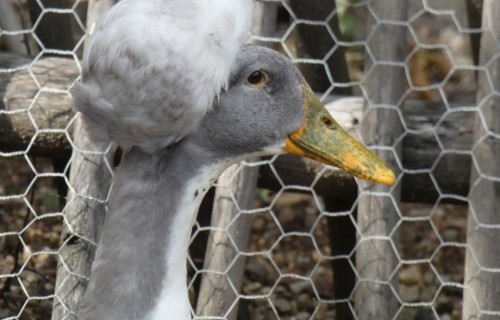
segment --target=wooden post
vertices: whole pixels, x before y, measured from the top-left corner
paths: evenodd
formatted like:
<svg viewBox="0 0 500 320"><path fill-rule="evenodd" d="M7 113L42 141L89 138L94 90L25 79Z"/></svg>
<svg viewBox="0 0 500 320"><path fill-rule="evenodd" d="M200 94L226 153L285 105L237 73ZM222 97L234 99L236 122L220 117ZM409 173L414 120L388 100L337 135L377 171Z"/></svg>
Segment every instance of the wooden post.
<svg viewBox="0 0 500 320"><path fill-rule="evenodd" d="M224 273L228 270L227 274L221 275L214 273L204 273L202 280L196 310L196 315L201 317L206 316L225 316L236 299L242 283L245 259L239 259L233 263L237 256L239 251L247 251L251 220L251 215L240 214L240 209L249 208L254 198L257 186L258 167L247 167L239 168L241 165L234 165L228 169L219 177L216 191L212 216L211 226L223 231L212 231L209 237L205 256L204 269ZM238 219L238 228L228 228L229 224L238 214L242 215ZM236 319L238 306L234 306L226 319ZM236 292L229 285L230 280ZM236 249L232 243L237 245ZM237 201L238 205L233 201Z"/></svg>
<svg viewBox="0 0 500 320"><path fill-rule="evenodd" d="M86 23L87 33L91 33L93 30L93 28L99 17L115 3L119 1L116 0L88 0L87 19Z"/></svg>
<svg viewBox="0 0 500 320"><path fill-rule="evenodd" d="M24 12L17 12L15 4L11 1L0 1L0 29L11 31L29 30L31 27L31 21L23 21L26 17ZM32 45L31 41L27 42L26 41L25 35L19 34L9 36L3 35L0 40L0 47L9 52L21 54L35 54L36 52L31 53Z"/></svg>
<svg viewBox="0 0 500 320"><path fill-rule="evenodd" d="M29 0L29 4L31 20L35 21L39 20L42 13L45 14L38 23L34 31L39 40L41 41L44 49L56 49L72 51L74 48L77 41L74 36L74 32L81 36L82 30L75 30L73 21L74 19L71 14L60 14L51 12L47 12L43 13L40 5L35 0ZM66 8L71 3L66 0L48 0L44 2L45 8Z"/></svg>
<svg viewBox="0 0 500 320"><path fill-rule="evenodd" d="M68 201L64 210L65 220L61 237L62 244L59 250L59 257L52 320L67 319L76 319L77 306L86 289L92 263L106 213L106 202L109 193L112 175L111 170L112 163L111 158L113 154L107 146L101 143L96 143L91 140L85 129L80 117L77 117L73 134L73 153L69 178L71 186L68 195ZM90 26L98 17L96 11L90 11L86 21ZM89 1L91 6L93 1Z"/></svg>
<svg viewBox="0 0 500 320"><path fill-rule="evenodd" d="M356 230L350 215L349 216L329 217L327 219L331 256L348 255L352 252L356 242ZM344 299L349 300L356 283L356 277L351 265L347 259L335 259L330 262L333 270L333 293L335 299ZM349 211L355 203L355 193L347 193L340 197L334 197L327 195L323 195L324 203L326 211L333 212ZM335 304L336 316L337 319L348 320L354 319L351 309L347 303Z"/></svg>
<svg viewBox="0 0 500 320"><path fill-rule="evenodd" d="M101 154L86 153L75 149L72 156L70 175L70 181L71 187L68 193L68 202L64 210L65 218L61 239L62 243L59 252L60 259L58 265L54 304L52 318L53 320L66 319L74 319L78 303L85 291L92 263L106 212L106 200L108 196L111 181L110 162L105 151L105 146L98 146L92 142L83 128L81 121L77 120L74 137L75 146L84 150L101 150Z"/></svg>
<svg viewBox="0 0 500 320"><path fill-rule="evenodd" d="M500 212L500 183L498 179L500 175L500 140L498 136L500 129L500 98L491 94L491 84L498 93L500 89L499 57L493 58L499 51L498 41L500 34L500 3L495 0L484 0L482 22L484 31L481 41L479 57L480 65L484 66L494 61L487 69L491 76L488 80L483 72L478 75L478 87L477 102L482 113L483 117L476 116L475 134L476 142L473 149L473 153L477 167L472 167L469 200L469 207L467 238L468 249L466 253L464 302L463 313L463 319L498 319L500 315ZM488 135L486 129L497 134L497 136ZM495 178L491 179L479 173Z"/></svg>
<svg viewBox="0 0 500 320"><path fill-rule="evenodd" d="M227 169L218 179L218 186L215 193L211 224L215 228L228 230L224 232L216 231L211 232L208 241L204 264L204 270L226 271L236 257L239 251L247 251L251 221L251 215L240 214L240 209L250 208L257 188L259 168L245 166L241 168L236 165ZM240 292L243 276L245 259L239 258L231 267L228 273L224 276L226 281L220 281L220 275L213 273L204 273L201 283L196 308L196 316L225 316L236 299L235 293L229 285L230 280L236 292ZM277 11L277 4L257 2L255 4L252 25L252 34L268 36L276 29ZM238 306L234 305L226 319L233 320L237 318ZM238 228L226 229L229 223L239 214ZM235 249L232 240L237 245ZM233 202L237 200L238 206Z"/></svg>
<svg viewBox="0 0 500 320"><path fill-rule="evenodd" d="M468 27L472 29L477 29L481 27L481 16L482 12L483 0L466 0L467 14L469 26ZM480 33L470 33L471 48L473 60L475 65L479 65L480 38L481 37Z"/></svg>
<svg viewBox="0 0 500 320"><path fill-rule="evenodd" d="M290 0L290 5L298 18L325 22L325 26L315 26L304 24L298 24L295 29L285 41L285 43L297 58L310 58L324 60L334 81L338 83L346 83L350 81L345 56L345 51L343 47L338 47L328 58L327 54L336 43L336 42L328 32L326 26L326 22L338 40L341 35L338 20L338 15L336 15L328 21L325 21L329 16L336 8L335 1L327 0ZM331 84L322 65L306 63L300 63L298 67L314 91L325 92L330 88ZM352 93L350 87L336 87L333 92L337 94L349 95Z"/></svg>
<svg viewBox="0 0 500 320"><path fill-rule="evenodd" d="M256 1L254 4L252 20L251 31L252 35L258 36L271 37L273 36L277 29L278 5L280 4L277 2L266 2Z"/></svg>
<svg viewBox="0 0 500 320"><path fill-rule="evenodd" d="M393 319L398 309L398 301L392 291L391 286L396 289L397 278L391 282L389 277L399 263L391 243L397 241L396 237L388 238L399 218L395 206L400 198L400 189L396 187L390 192L387 186L365 182L361 182L363 190L359 197L358 212L358 224L361 234L356 250L356 263L359 280L354 296L355 311L359 319ZM404 67L381 63L376 61L403 62L407 28L389 22L379 23L375 31L368 40L369 49L375 58L373 65L369 59L365 70L370 70L365 79L364 88L367 100L365 114L360 126L362 138L367 145L387 146L392 147L404 131L399 114L389 107L399 107L405 90L405 72ZM408 6L408 0L375 0L370 4L373 12L385 21L406 21ZM389 151L377 151L376 153L388 163L398 174L398 170L394 157L394 153ZM402 154L395 149L398 157Z"/></svg>

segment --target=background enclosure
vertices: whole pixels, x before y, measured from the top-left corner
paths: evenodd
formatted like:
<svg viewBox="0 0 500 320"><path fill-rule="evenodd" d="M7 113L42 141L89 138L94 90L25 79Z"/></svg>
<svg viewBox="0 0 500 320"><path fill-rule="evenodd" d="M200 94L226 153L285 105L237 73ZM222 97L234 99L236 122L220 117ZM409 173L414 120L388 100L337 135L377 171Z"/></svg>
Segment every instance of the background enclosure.
<svg viewBox="0 0 500 320"><path fill-rule="evenodd" d="M189 260L193 311L201 318L223 319L500 319L500 104L500 1L491 0L302 0L258 1L256 0L251 41L274 48L291 57L339 122L390 164L398 175L396 184L390 188L352 179L335 169L288 155L248 161L227 170L204 202L193 235ZM77 0L0 0L0 249L0 319L74 319L75 306L84 289L106 208L113 168L120 159L112 146L97 146L90 143L71 107L69 88L79 77L81 53L93 22L111 1Z"/></svg>

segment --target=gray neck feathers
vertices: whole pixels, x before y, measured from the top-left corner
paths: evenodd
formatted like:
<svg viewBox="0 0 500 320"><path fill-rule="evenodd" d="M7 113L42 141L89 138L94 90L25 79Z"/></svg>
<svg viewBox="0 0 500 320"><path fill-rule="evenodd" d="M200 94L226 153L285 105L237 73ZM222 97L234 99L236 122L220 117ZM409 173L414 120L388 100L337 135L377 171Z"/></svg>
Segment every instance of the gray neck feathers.
<svg viewBox="0 0 500 320"><path fill-rule="evenodd" d="M78 311L79 319L91 320L108 319L144 319L158 301L162 288L168 285L163 281L167 272L165 258L173 223L181 205L181 198L188 182L202 173L207 166L213 168L208 179L201 179L196 187L200 189L188 196L198 203L209 187L212 181L218 176L225 166L215 159L207 152L188 140L159 151L152 155L133 149L124 155L122 163L116 174L115 186L109 203L109 207L95 259L92 268L91 280ZM190 236L188 229L186 237Z"/></svg>

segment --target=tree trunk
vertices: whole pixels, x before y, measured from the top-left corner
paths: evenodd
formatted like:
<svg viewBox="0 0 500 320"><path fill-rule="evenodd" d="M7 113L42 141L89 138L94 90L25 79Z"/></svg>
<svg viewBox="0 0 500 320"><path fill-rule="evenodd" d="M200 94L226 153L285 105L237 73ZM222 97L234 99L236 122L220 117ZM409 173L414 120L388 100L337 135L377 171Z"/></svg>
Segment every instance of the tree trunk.
<svg viewBox="0 0 500 320"><path fill-rule="evenodd" d="M391 242L397 242L397 237L390 238L393 229L399 219L395 206L400 199L400 188L397 186L391 189L382 185L365 182L361 182L363 190L359 197L358 212L358 224L361 235L356 251L356 263L359 280L354 296L355 310L359 319L392 319L398 310L398 301L391 288L396 289L397 278L392 282L390 276L398 265L398 260ZM405 72L404 67L375 62L373 66L370 59L365 70L372 70L367 74L364 86L367 92L366 112L360 127L364 142L368 145L394 147L396 142L404 131L398 111L386 107L401 105L400 101L405 91ZM390 23L381 23L368 44L376 60L395 62L402 62L405 56L406 28ZM406 21L408 6L408 0L374 0L371 5L374 12L382 19L396 21ZM375 152L399 173L394 156L401 157L400 150L388 151L378 150Z"/></svg>
<svg viewBox="0 0 500 320"><path fill-rule="evenodd" d="M475 133L476 143L473 149L476 167L472 166L469 200L470 206L468 220L467 241L468 249L466 253L464 302L463 313L463 319L498 319L500 315L500 245L500 183L498 179L500 175L500 139L498 135L500 131L500 99L490 94L492 84L494 90L500 91L500 59L496 57L488 68L491 78L487 79L483 73L479 74L477 101L481 105L482 119L477 114L475 126ZM481 40L480 62L482 66L491 63L491 59L498 51L498 38L500 34L500 2L493 0L485 0L483 6L483 29L491 32L494 36L483 36ZM487 134L486 128L497 135Z"/></svg>

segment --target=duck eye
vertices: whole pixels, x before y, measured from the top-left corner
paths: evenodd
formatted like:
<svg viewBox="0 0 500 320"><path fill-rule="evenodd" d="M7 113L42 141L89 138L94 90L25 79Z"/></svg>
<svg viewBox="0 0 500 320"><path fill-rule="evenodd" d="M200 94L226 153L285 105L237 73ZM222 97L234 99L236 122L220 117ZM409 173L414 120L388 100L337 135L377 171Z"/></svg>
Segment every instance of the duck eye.
<svg viewBox="0 0 500 320"><path fill-rule="evenodd" d="M260 88L266 85L268 81L268 74L263 71L258 70L253 72L249 75L247 79L247 83L251 86L255 87Z"/></svg>

